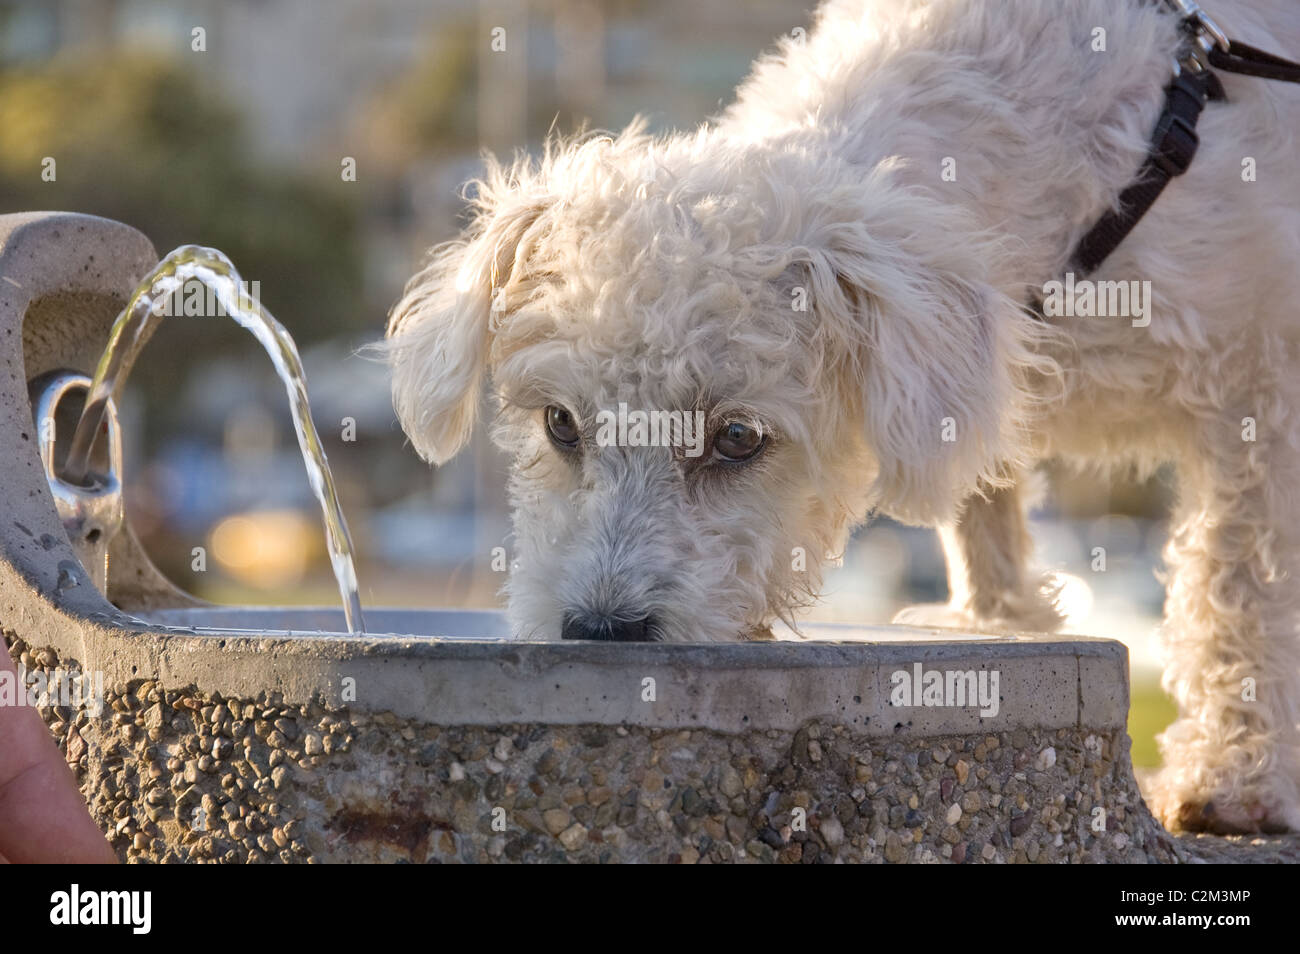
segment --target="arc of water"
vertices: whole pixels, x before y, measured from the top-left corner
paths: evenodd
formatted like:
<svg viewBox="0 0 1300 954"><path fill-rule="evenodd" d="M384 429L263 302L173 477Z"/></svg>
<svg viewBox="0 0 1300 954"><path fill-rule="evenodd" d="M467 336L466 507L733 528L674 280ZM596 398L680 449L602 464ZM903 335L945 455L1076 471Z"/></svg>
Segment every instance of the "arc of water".
<svg viewBox="0 0 1300 954"><path fill-rule="evenodd" d="M364 632L351 539L325 453L311 416L304 373L298 350L288 331L259 302L244 293L242 279L227 256L215 249L187 244L168 254L139 284L112 326L108 343L98 363L64 466L64 479L78 484L85 481L93 445L102 425L109 398L121 388L151 330L163 319L161 304L194 279L212 290L224 312L253 334L269 355L287 392L294 425L311 487L322 509L327 546L343 605L348 630L353 633Z"/></svg>

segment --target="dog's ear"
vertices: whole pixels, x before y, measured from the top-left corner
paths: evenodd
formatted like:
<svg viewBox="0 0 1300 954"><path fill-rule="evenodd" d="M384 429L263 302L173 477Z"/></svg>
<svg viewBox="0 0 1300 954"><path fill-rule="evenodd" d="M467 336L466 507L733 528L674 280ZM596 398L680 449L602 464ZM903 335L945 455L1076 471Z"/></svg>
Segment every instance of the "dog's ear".
<svg viewBox="0 0 1300 954"><path fill-rule="evenodd" d="M394 406L403 428L420 456L436 465L447 461L463 447L472 433L487 366L491 338L513 297L513 287L527 270L527 259L544 225L541 219L550 202L544 196L530 195L509 187L490 189L481 183L475 218L465 238L435 248L428 266L411 280L390 318L386 348L391 369Z"/></svg>
<svg viewBox="0 0 1300 954"><path fill-rule="evenodd" d="M913 222L905 232L896 219L874 230L866 216L823 232L824 243L799 250L812 285L810 292L826 367L833 368L841 400L861 422L863 436L877 463L872 496L876 508L906 522L932 525L952 518L961 500L981 485L998 486L1006 482L1006 466L1022 457L1024 415L1029 399L1025 384L1027 368L1045 366L1027 346L1031 321L1014 300L996 290L984 277L987 267L976 245Z"/></svg>

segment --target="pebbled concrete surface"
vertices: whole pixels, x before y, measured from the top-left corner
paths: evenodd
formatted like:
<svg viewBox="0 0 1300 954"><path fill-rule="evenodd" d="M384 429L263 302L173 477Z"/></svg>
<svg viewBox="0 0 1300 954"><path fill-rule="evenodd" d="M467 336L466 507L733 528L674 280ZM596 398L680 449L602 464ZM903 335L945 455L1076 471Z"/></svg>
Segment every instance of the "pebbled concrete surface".
<svg viewBox="0 0 1300 954"><path fill-rule="evenodd" d="M1177 836L1177 841L1188 856L1188 861L1195 863L1234 864L1263 864L1300 863L1300 832L1281 835L1259 835L1219 836L1202 834Z"/></svg>
<svg viewBox="0 0 1300 954"><path fill-rule="evenodd" d="M278 690L241 698L145 677L106 691L100 713L76 706L46 706L41 711L79 778L92 813L126 862L616 862L934 863L1173 862L1187 859L1142 804L1129 766L1127 737L1122 729L1089 727L989 729L978 733L917 735L810 717L794 728L664 728L635 723L530 721L474 725L403 718L362 704L290 704ZM13 637L13 652L24 669L48 673L77 670L76 662Z"/></svg>

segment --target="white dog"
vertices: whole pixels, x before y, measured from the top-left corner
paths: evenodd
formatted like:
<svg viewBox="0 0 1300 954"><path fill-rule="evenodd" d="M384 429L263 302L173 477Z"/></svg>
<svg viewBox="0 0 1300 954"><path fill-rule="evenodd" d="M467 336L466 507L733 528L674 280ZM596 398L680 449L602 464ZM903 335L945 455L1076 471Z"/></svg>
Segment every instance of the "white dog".
<svg viewBox="0 0 1300 954"><path fill-rule="evenodd" d="M1300 595L1300 339L1300 87L1225 74L1229 102L1205 109L1199 155L1093 278L1150 283L1145 317L1039 317L1024 305L1062 277L1075 245L1133 179L1147 152L1180 41L1176 20L1162 4L1132 0L842 0L822 7L814 30L760 61L732 107L693 134L651 138L638 123L621 135L554 143L538 163L492 164L474 199L476 220L465 238L439 248L395 310L390 327L396 409L417 450L436 464L450 458L469 438L486 382L499 406L494 439L517 458L511 483L517 551L506 591L513 624L530 637L720 641L758 638L817 594L821 567L872 510L944 530L952 604L905 618L976 628L1050 629L1060 624L1043 577L1029 573L1029 542L1017 482L1035 460L1051 456L1096 469L1177 463L1181 490L1168 549L1167 684L1181 715L1161 739L1167 765L1150 799L1166 825L1231 830L1300 826L1300 650L1296 633ZM1210 11L1233 38L1282 53L1300 53L1300 10L1292 0L1219 0Z"/></svg>

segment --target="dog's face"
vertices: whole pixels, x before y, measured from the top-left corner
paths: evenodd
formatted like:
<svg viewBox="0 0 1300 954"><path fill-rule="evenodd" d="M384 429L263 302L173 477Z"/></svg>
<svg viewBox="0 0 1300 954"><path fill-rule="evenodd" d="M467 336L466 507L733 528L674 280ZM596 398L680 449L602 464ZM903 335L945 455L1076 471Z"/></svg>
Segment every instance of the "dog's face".
<svg viewBox="0 0 1300 954"><path fill-rule="evenodd" d="M816 594L823 564L839 555L849 531L874 505L921 521L945 515L977 479L993 474L1007 437L1014 351L991 319L992 291L910 250L920 221L870 234L863 198L876 192L884 213L916 215L917 198L862 173L850 192L792 155L756 156L700 137L655 143L636 133L554 149L538 168L494 169L479 189L476 220L467 238L439 249L395 311L390 331L396 408L418 451L436 463L453 455L471 434L481 383L489 380L498 407L493 439L515 458L510 487L515 531L506 593L514 627L521 637L722 642L757 637Z"/></svg>

